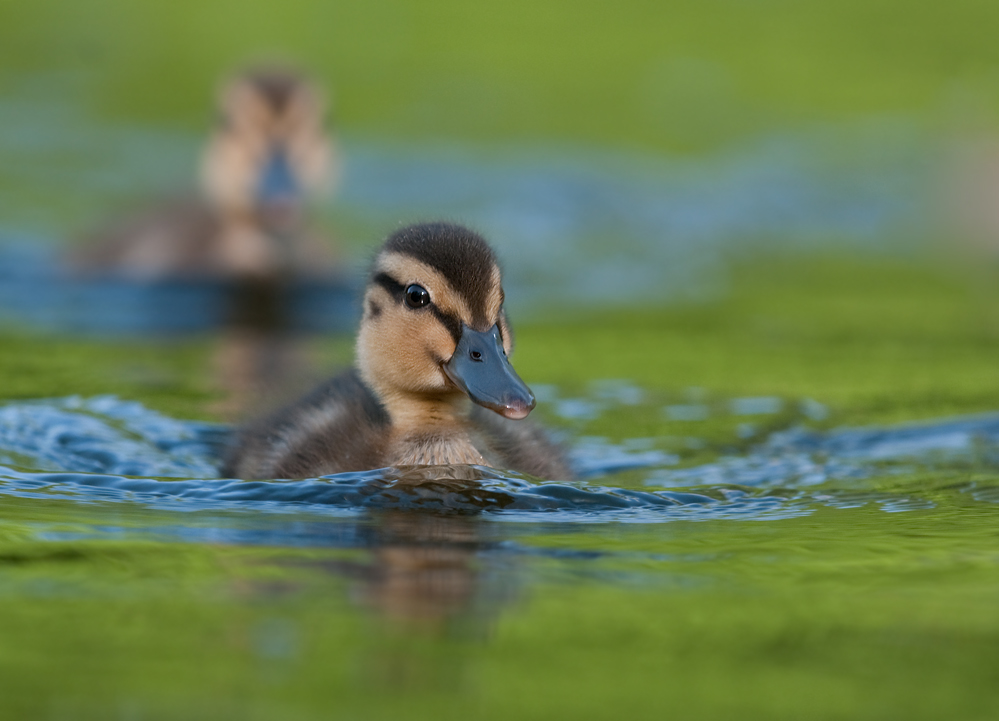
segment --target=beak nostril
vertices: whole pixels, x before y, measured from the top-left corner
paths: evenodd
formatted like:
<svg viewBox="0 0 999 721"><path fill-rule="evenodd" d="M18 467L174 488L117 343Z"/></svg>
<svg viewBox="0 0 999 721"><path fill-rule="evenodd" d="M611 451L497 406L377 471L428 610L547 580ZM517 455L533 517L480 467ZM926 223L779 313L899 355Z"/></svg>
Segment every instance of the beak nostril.
<svg viewBox="0 0 999 721"><path fill-rule="evenodd" d="M471 359L475 361L482 361L482 356L481 352L475 350L471 350L470 355Z"/></svg>

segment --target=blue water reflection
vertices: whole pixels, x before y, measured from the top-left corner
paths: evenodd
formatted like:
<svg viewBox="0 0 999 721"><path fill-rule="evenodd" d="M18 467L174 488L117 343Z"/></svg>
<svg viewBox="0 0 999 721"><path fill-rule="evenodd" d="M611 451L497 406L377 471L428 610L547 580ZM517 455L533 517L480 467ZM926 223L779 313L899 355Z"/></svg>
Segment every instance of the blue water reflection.
<svg viewBox="0 0 999 721"><path fill-rule="evenodd" d="M505 263L507 292L516 311L530 310L539 303L598 302L703 295L720 287L724 254L752 247L882 246L924 224L926 172L923 148L898 125L763 140L751 146L697 159L654 159L637 155L570 148L429 146L417 150L346 137L344 181L331 213L352 228L344 277L355 277L368 252L388 230L413 220L446 216L474 225L492 239ZM225 288L187 283L169 283L140 287L113 279L73 280L62 271L57 254L68 236L78 236L108 220L96 214L128 213L192 185L199 137L165 128L113 125L91 119L77 102L37 90L0 98L0 198L0 315L52 329L124 332L196 330L218 326L224 319ZM307 330L349 327L353 311L348 299L354 289L340 283L295 289L293 321Z"/></svg>
<svg viewBox="0 0 999 721"><path fill-rule="evenodd" d="M350 516L373 510L419 510L463 515L486 513L498 519L527 521L620 522L662 523L667 521L730 518L771 519L810 513L816 503L840 508L874 503L889 512L933 507L932 499L872 490L863 480L946 464L994 463L999 456L999 415L992 414L883 428L860 428L818 432L795 426L772 434L766 441L737 456L721 456L711 462L678 469L676 456L630 444L591 438L580 438L571 452L578 469L590 475L591 481L565 483L547 482L483 467L384 469L301 480L247 481L217 478L218 458L228 436L226 427L169 419L136 403L103 396L91 399L70 398L6 405L0 413L0 495L91 503L134 503L161 509L189 511L252 511ZM642 474L646 488L612 486L608 475L623 468Z"/></svg>
<svg viewBox="0 0 999 721"><path fill-rule="evenodd" d="M0 320L41 330L103 335L191 334L221 328L232 321L236 283L209 279L182 279L140 280L107 275L99 276L76 274L64 267L58 249L51 244L22 242L0 245ZM294 332L344 332L352 329L358 313L358 290L355 283L342 278L300 280L289 283L282 290L286 330Z"/></svg>

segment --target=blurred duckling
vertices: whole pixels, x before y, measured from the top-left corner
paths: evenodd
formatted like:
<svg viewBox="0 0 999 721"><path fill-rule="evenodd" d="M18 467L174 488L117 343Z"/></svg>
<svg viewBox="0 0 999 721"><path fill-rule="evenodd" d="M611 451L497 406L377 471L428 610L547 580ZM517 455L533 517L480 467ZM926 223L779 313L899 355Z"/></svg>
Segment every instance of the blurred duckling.
<svg viewBox="0 0 999 721"><path fill-rule="evenodd" d="M443 222L408 226L390 236L376 257L363 300L363 314L356 342L356 368L332 379L296 404L249 428L239 436L223 473L244 478L305 477L394 466L473 464L512 470L547 479L569 479L572 475L563 453L538 426L524 420L535 405L535 398L509 362L513 339L505 311L500 269L493 251L482 237L463 227Z"/></svg>
<svg viewBox="0 0 999 721"><path fill-rule="evenodd" d="M337 168L333 144L324 127L325 100L319 88L299 74L285 69L267 68L243 72L226 83L219 96L219 121L202 155L201 182L204 197L178 201L122 223L102 233L71 259L76 269L143 280L170 278L247 279L280 279L322 276L333 267L329 245L308 229L305 202L333 184Z"/></svg>

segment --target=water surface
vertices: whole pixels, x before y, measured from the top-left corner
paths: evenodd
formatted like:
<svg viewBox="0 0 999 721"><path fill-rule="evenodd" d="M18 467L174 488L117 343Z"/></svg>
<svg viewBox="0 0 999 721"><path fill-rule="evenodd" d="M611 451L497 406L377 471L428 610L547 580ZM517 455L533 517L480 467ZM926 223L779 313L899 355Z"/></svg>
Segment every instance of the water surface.
<svg viewBox="0 0 999 721"><path fill-rule="evenodd" d="M724 289L726 258L762 249L899 251L901 235L919 237L927 222L931 166L926 149L904 123L870 123L838 131L814 131L763 138L726 151L698 157L661 158L580 147L430 145L418 148L351 137L344 138L344 180L337 194L317 202L316 220L332 229L343 263L342 278L331 286L303 285L290 299L296 325L307 330L345 330L355 321L353 298L371 252L383 237L403 223L442 217L470 224L492 240L503 262L510 305L521 316L551 305L630 303L714 296ZM201 137L171 128L96 121L75 96L73 75L38 75L0 98L0 215L0 319L49 329L112 333L192 332L217 327L225 321L225 287L202 283L132 283L112 277L86 281L68 274L60 254L118 219L172 197L194 193Z"/></svg>
<svg viewBox="0 0 999 721"><path fill-rule="evenodd" d="M216 476L227 427L173 419L117 397L68 398L8 403L0 408L0 603L5 631L0 662L21 690L5 696L9 708L40 715L100 716L112 708L149 718L272 717L296 709L304 718L462 715L546 717L557 709L533 695L538 682L558 696L557 711L594 719L624 708L641 718L682 708L699 715L781 716L785 704L801 709L806 692L786 687L789 675L824 705L814 716L833 718L865 708L872 718L901 709L911 718L931 718L951 706L955 689L974 690L968 718L994 697L994 644L999 475L993 471L999 440L999 416L991 414L882 427L809 429L826 410L813 400L738 398L708 404L707 413L731 418L732 441L695 443L696 436L621 439L572 435L581 413L597 416L619 406L668 414L672 405L636 386L606 381L575 398L548 387L551 423L563 427L581 482L545 482L485 468L387 469L304 480L240 481ZM769 419L784 427L740 446L739 425ZM705 678L726 679L721 695ZM849 699L865 693L866 706Z"/></svg>

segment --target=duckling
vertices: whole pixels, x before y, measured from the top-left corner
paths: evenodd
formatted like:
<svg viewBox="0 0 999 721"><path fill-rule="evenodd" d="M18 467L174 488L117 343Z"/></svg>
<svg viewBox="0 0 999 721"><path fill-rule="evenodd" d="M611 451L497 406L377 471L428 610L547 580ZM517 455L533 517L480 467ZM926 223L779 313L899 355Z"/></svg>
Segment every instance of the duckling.
<svg viewBox="0 0 999 721"><path fill-rule="evenodd" d="M323 274L332 264L328 245L306 227L305 200L331 184L336 168L333 144L324 128L325 101L320 90L310 81L291 70L264 68L243 72L227 82L219 96L219 122L203 153L201 167L202 198L180 199L109 229L71 258L72 265L80 270L114 274L140 280L183 277L225 279L302 277Z"/></svg>
<svg viewBox="0 0 999 721"><path fill-rule="evenodd" d="M512 470L547 479L569 479L572 475L562 450L548 439L543 430L525 419L535 406L535 397L511 365L512 333L505 311L501 272L494 252L480 235L459 225L437 222L408 226L390 235L376 257L363 298L363 313L357 338L355 368L327 382L302 400L240 434L225 466L224 474L244 478L306 477L395 466L474 464Z"/></svg>

